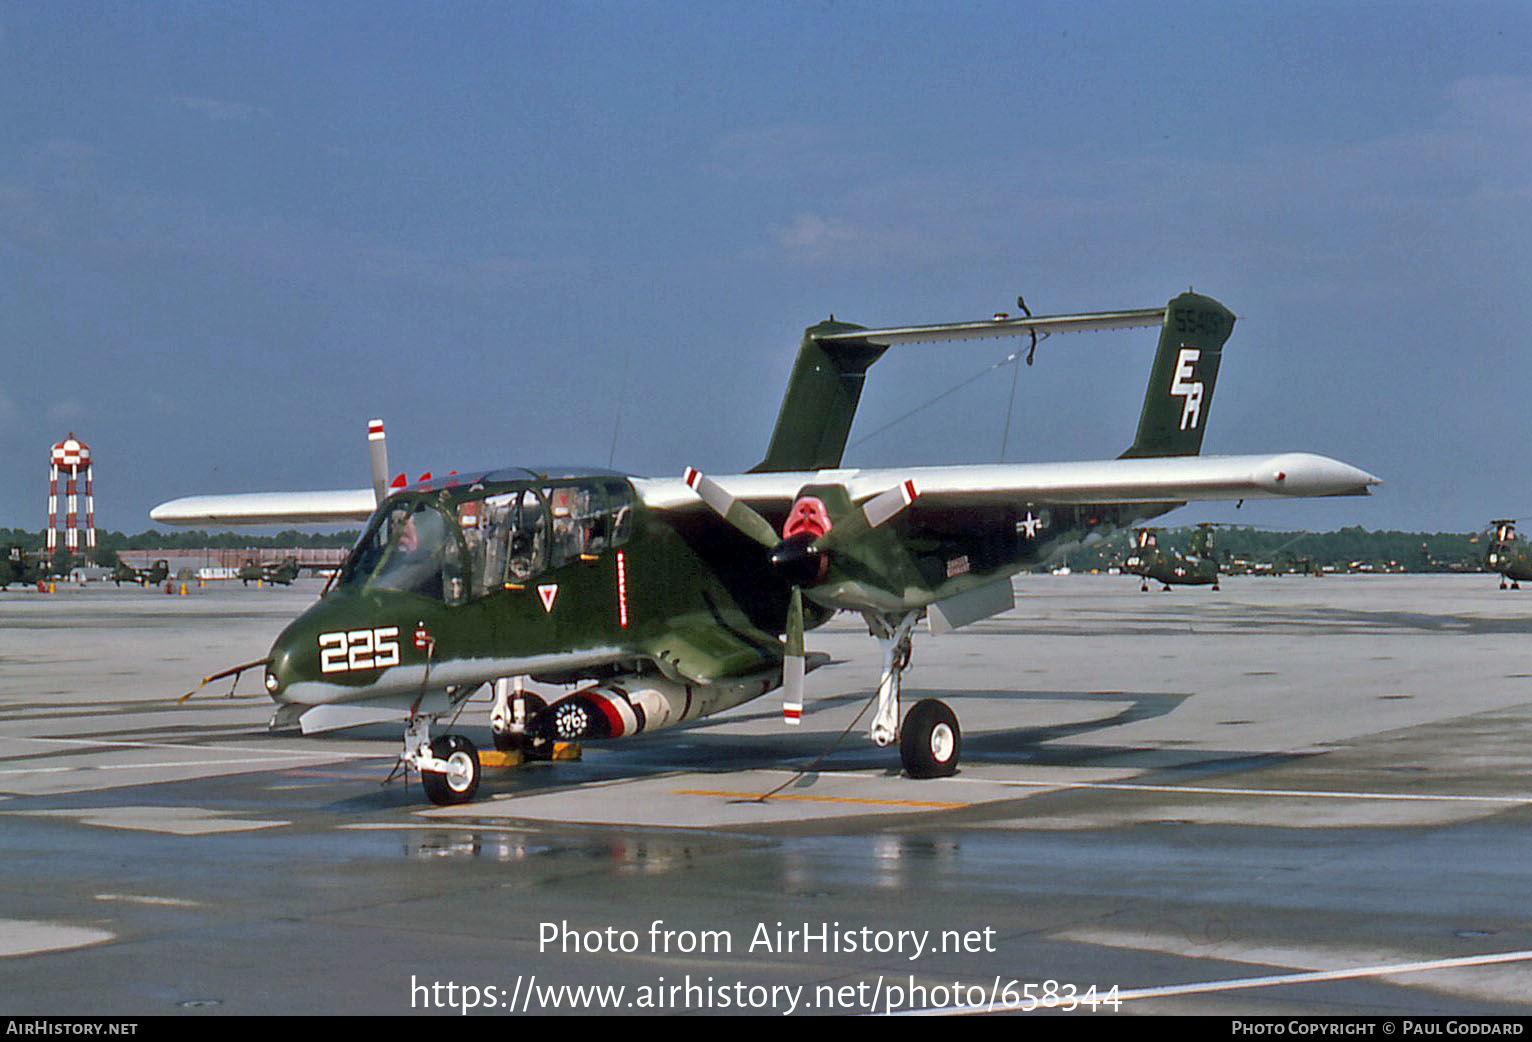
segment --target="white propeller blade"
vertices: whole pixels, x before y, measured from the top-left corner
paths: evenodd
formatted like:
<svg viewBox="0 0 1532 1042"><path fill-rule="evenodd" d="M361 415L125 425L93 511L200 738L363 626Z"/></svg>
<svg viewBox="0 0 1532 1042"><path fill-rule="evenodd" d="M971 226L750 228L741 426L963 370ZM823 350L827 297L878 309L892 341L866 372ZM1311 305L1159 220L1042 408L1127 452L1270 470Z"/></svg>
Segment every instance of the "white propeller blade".
<svg viewBox="0 0 1532 1042"><path fill-rule="evenodd" d="M803 707L805 667L804 628L801 590L795 586L792 591L786 623L786 644L783 662L783 716L785 725L795 726L800 723Z"/></svg>
<svg viewBox="0 0 1532 1042"><path fill-rule="evenodd" d="M381 503L388 494L389 488L388 463L383 419L371 419L368 426L368 438L373 488L376 502Z"/></svg>
<svg viewBox="0 0 1532 1042"><path fill-rule="evenodd" d="M763 546L770 548L775 547L781 540L775 529L757 512L714 481L695 469L688 467L684 474L684 480L714 512L718 514L734 527Z"/></svg>

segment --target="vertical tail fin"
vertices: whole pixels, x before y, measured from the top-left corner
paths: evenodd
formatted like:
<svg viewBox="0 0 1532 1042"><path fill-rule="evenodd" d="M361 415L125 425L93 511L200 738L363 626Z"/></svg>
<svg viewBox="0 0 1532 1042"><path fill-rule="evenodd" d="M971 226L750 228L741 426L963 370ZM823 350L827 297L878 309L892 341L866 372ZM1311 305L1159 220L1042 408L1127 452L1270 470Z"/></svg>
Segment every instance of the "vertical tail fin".
<svg viewBox="0 0 1532 1042"><path fill-rule="evenodd" d="M840 465L868 369L888 348L888 344L877 344L857 339L832 343L823 342L819 337L839 333L853 333L865 327L831 320L806 329L765 458L751 470L755 473L834 468Z"/></svg>
<svg viewBox="0 0 1532 1042"><path fill-rule="evenodd" d="M1231 334L1236 317L1216 300L1189 292L1175 298L1167 305L1157 352L1143 406L1136 439L1121 458L1136 458L1191 455L1199 454L1224 344Z"/></svg>

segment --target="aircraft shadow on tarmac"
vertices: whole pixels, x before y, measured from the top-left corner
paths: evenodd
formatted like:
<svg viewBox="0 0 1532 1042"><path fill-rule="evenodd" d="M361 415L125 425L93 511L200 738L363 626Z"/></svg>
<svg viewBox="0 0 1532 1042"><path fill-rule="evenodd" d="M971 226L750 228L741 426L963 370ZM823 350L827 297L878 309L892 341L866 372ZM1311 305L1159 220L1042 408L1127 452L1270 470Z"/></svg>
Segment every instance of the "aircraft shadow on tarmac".
<svg viewBox="0 0 1532 1042"><path fill-rule="evenodd" d="M813 768L813 774L878 771L895 778L900 772L897 751L871 746L857 726L837 745L838 730L808 728L749 734L736 731L742 722L780 722L776 706L748 713L737 713L681 727L662 738L588 746L585 759L577 763L540 764L485 776L486 794L532 794L637 778L686 773L724 774L748 770ZM1252 770L1304 758L1298 754L1088 742L1080 739L1093 733L1171 714L1188 695L1160 692L937 690L905 689L906 705L927 697L951 699L957 704L984 702L1008 705L1007 715L1024 720L1030 705L1066 703L1098 706L1101 714L1068 722L971 731L964 734L963 763L968 766L1131 768L1143 770L1142 780L1199 777ZM396 784L372 794L349 794L333 807L396 803L408 792L418 798L413 781L408 789ZM862 693L816 698L814 710L858 708L868 697ZM377 737L381 749L394 747L397 740L389 727L350 730L350 739ZM837 722L852 720L842 711L835 716Z"/></svg>
<svg viewBox="0 0 1532 1042"><path fill-rule="evenodd" d="M1101 715L1063 723L965 731L963 738L964 764L1075 767L1141 767L1153 770L1217 772L1292 760L1292 754L1258 754L1212 749L1188 749L1122 744L1096 744L1069 740L1126 724L1169 715L1188 695L1176 693L1109 691L1009 691L906 688L902 694L907 705L924 698L940 698L961 705L981 701L1009 706L1008 715L1025 719L1028 703L1068 703L1100 706ZM656 742L655 756L676 767L697 770L741 769L800 765L824 754L833 738L823 733L755 735L707 734L721 724L749 719L776 720L776 712L765 711L720 721L704 721L687 732L687 758L670 755ZM883 769L890 776L900 773L888 750L871 747L859 733L848 737L848 743L824 758L819 771ZM858 694L816 699L821 706L856 705L866 698Z"/></svg>

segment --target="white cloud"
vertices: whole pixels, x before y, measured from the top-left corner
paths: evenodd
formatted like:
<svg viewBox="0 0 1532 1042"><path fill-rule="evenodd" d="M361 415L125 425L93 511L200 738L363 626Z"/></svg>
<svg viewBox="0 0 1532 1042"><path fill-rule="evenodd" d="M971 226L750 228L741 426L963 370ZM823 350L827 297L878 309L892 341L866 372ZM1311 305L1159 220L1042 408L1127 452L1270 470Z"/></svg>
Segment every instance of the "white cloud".
<svg viewBox="0 0 1532 1042"><path fill-rule="evenodd" d="M50 422L60 423L71 422L83 418L87 412L84 405L76 399L67 399L50 404L47 408L45 415Z"/></svg>
<svg viewBox="0 0 1532 1042"><path fill-rule="evenodd" d="M270 110L262 106L204 98L186 97L182 96L171 99L175 104L188 110L198 113L215 122L242 121L271 116Z"/></svg>
<svg viewBox="0 0 1532 1042"><path fill-rule="evenodd" d="M829 246L853 241L857 236L845 222L833 219L827 220L813 214L799 214L788 227L777 229L774 234L779 243L793 249L820 250Z"/></svg>
<svg viewBox="0 0 1532 1042"><path fill-rule="evenodd" d="M1461 79L1448 86L1447 95L1456 113L1469 122L1506 127L1524 131L1532 129L1532 78L1515 76L1474 76Z"/></svg>

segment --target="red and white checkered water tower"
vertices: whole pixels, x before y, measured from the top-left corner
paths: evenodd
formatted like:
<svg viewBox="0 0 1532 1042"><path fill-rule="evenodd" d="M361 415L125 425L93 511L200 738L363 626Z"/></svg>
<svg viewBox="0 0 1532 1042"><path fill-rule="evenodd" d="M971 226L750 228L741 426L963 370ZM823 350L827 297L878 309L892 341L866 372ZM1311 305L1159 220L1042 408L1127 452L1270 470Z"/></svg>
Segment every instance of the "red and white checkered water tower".
<svg viewBox="0 0 1532 1042"><path fill-rule="evenodd" d="M88 560L93 561L96 542L93 502L93 475L89 448L71 432L65 440L54 445L51 450L50 465L49 518L46 543L48 558L52 558L59 545L58 485L61 472L66 476L67 513L64 532L66 548L72 556L79 551L79 517L77 507L78 479L84 473L86 505L85 526L85 553Z"/></svg>

